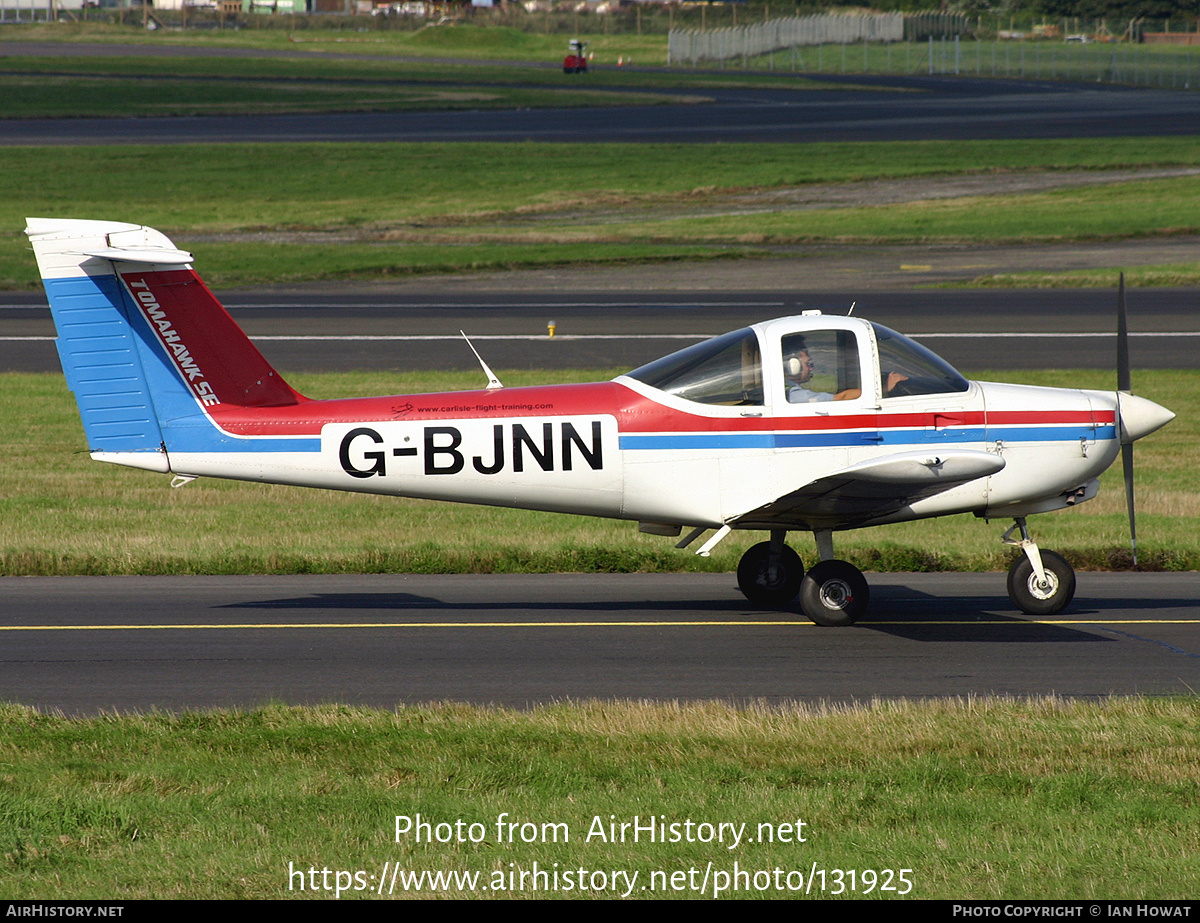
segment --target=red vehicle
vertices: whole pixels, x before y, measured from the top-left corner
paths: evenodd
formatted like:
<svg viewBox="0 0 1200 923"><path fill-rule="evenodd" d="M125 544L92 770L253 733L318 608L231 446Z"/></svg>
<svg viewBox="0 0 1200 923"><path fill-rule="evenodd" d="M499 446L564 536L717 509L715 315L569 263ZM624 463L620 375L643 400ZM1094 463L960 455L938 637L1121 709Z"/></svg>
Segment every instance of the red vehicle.
<svg viewBox="0 0 1200 923"><path fill-rule="evenodd" d="M563 71L567 74L587 72L588 62L586 54L587 43L580 40L571 40L569 44L569 51L563 62Z"/></svg>

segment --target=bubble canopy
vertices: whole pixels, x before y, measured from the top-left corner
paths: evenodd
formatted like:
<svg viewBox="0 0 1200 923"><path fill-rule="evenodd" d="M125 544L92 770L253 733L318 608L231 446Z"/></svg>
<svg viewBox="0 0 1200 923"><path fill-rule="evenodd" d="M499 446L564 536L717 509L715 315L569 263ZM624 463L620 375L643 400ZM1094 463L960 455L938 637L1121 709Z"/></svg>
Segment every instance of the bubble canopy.
<svg viewBox="0 0 1200 923"><path fill-rule="evenodd" d="M856 366L858 355L879 357L875 366L884 398L962 392L969 389L969 382L947 362L915 341L882 325L839 317L837 325L821 325L821 318L797 318L792 332L780 330L778 322L769 325L773 337L765 337L757 327L746 327L684 348L631 371L627 377L680 399L707 404L735 406L764 404L764 357L796 351L796 342L806 349L814 349L822 333L837 332L836 349L849 354ZM847 366L846 355L825 361L829 365ZM863 380L865 394L874 395L873 382ZM767 370L780 368L778 361L766 363ZM869 342L863 342L863 337L874 341L874 350ZM872 367L864 361L864 369Z"/></svg>

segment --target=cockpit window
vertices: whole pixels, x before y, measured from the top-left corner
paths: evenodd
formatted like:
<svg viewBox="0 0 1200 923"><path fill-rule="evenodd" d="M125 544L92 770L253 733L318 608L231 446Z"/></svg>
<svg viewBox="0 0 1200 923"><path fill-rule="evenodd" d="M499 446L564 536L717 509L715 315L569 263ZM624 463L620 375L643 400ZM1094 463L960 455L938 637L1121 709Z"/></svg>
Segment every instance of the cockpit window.
<svg viewBox="0 0 1200 923"><path fill-rule="evenodd" d="M853 333L847 330L816 330L801 334L788 334L781 339L786 402L794 404L856 399L861 397L861 383L857 341Z"/></svg>
<svg viewBox="0 0 1200 923"><path fill-rule="evenodd" d="M645 384L683 399L708 404L735 406L742 405L762 405L764 401L761 355L756 334L751 328L744 328L681 350L630 372L628 376Z"/></svg>
<svg viewBox="0 0 1200 923"><path fill-rule="evenodd" d="M967 380L943 359L905 336L879 324L874 324L880 360L880 376L884 397L894 397L967 391L969 387Z"/></svg>

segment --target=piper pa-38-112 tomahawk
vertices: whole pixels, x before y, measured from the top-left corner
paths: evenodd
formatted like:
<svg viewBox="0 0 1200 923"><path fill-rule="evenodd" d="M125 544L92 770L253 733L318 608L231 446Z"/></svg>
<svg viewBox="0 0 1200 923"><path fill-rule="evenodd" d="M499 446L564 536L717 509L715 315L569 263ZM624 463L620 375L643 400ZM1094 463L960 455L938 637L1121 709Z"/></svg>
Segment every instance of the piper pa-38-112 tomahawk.
<svg viewBox="0 0 1200 923"><path fill-rule="evenodd" d="M1003 538L1023 551L1009 573L1008 591L1016 607L1034 615L1058 612L1072 599L1076 578L1066 561L1031 540L1025 517L1089 501L1098 491L1098 477L1123 450L1132 519L1132 442L1171 421L1171 411L1130 393L1128 359L1120 359L1116 393L970 382L932 352L890 329L859 318L811 313L763 322L691 346L607 382L506 389L482 362L490 384L479 391L334 400L311 400L292 389L274 370L192 269L192 257L156 230L127 223L29 218L28 227L58 333L57 344L69 388L76 396L92 458L173 475L175 484L205 476L600 516L636 521L645 533L683 537L680 549L715 529L697 553L706 554L733 529L767 531L770 538L748 549L738 567L738 585L754 604L785 608L799 595L804 614L820 625L852 625L867 608L869 590L861 571L833 554L836 531L958 513L1016 521ZM812 531L820 559L809 571L785 541L788 531ZM1117 354L1127 356L1122 296Z"/></svg>

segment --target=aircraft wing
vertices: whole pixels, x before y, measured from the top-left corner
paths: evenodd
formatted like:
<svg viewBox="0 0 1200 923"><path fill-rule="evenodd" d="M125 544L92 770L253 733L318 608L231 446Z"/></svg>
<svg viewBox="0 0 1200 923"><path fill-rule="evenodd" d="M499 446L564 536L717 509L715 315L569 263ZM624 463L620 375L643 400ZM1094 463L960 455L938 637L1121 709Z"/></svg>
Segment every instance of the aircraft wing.
<svg viewBox="0 0 1200 923"><path fill-rule="evenodd" d="M970 481L996 473L1005 467L1005 460L1000 456L982 451L953 450L936 454L925 452L905 452L858 463L812 481L736 518L733 522L744 527L753 524L760 528L787 526L806 529L852 527L892 513L916 502Z"/></svg>

